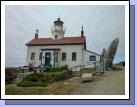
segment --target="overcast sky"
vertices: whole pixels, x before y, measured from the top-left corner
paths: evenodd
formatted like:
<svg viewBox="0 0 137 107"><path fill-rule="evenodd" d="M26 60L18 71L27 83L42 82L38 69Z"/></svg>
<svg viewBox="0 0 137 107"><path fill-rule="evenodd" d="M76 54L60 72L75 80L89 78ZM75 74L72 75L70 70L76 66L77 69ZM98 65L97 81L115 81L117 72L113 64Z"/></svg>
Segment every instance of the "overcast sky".
<svg viewBox="0 0 137 107"><path fill-rule="evenodd" d="M119 43L118 48L114 62L118 62L124 60L125 60L125 11L125 7L121 5L122 6L99 6L101 5L95 6L57 6L53 5L55 6L6 6L5 22L6 26L5 39L5 56L6 66L18 66L25 65L27 48L25 45L27 42L34 38L35 30L36 28L39 29L39 38L48 37L52 37L51 30L51 26L53 26L53 22L59 17L60 17L66 27L66 30L65 37L70 36L80 36L81 26L83 25L86 38L87 48L89 50L97 53L101 55L103 48L108 48L112 40L117 37L119 38Z"/></svg>

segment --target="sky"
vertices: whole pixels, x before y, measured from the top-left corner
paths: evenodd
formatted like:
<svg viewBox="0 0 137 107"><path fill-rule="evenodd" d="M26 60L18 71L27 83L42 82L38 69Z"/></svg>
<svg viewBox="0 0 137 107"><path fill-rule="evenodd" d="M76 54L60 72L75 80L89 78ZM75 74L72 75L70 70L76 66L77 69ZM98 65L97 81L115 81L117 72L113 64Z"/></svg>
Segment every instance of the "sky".
<svg viewBox="0 0 137 107"><path fill-rule="evenodd" d="M35 6L31 5L27 6L23 5L7 5L5 11L5 66L7 67L20 66L25 65L26 61L27 46L25 44L34 38L35 30L38 29L39 31L39 38L47 38L52 37L51 28L52 26L53 28L54 21L58 19L56 18L61 18L61 19L64 23L64 27L66 27L65 37L76 36L80 36L81 28L82 25L84 28L84 34L86 37L86 41L87 49L96 53L101 54L103 49L103 48L108 49L109 46L112 41L117 37L119 38L119 42L116 55L114 61L114 63L125 60L125 7L121 5L93 5L85 5L87 6L81 5L53 5L55 6L49 5L39 5Z"/></svg>

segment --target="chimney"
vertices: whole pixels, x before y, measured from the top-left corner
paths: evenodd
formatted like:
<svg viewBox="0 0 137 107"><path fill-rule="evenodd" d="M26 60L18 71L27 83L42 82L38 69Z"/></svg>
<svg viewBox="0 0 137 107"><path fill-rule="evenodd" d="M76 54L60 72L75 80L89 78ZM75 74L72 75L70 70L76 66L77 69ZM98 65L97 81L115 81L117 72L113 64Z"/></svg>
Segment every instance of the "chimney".
<svg viewBox="0 0 137 107"><path fill-rule="evenodd" d="M58 18L58 21L60 21L60 18Z"/></svg>
<svg viewBox="0 0 137 107"><path fill-rule="evenodd" d="M36 29L35 38L36 39L38 39L38 29Z"/></svg>
<svg viewBox="0 0 137 107"><path fill-rule="evenodd" d="M81 36L82 37L84 37L84 34L83 27L82 25Z"/></svg>

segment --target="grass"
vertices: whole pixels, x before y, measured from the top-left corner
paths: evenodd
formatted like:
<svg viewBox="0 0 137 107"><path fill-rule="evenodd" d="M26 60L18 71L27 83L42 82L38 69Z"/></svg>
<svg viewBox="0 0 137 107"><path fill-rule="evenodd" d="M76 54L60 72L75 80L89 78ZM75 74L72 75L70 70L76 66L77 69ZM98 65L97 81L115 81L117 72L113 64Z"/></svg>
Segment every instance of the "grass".
<svg viewBox="0 0 137 107"><path fill-rule="evenodd" d="M47 86L49 84L47 82L37 81L38 82L26 81L22 81L16 85L19 85L17 86L26 87L32 87L43 86Z"/></svg>
<svg viewBox="0 0 137 107"><path fill-rule="evenodd" d="M6 87L5 93L7 94L5 95L41 95L46 94L44 95L49 94L47 90L45 89L31 89L33 88L29 89L23 89L22 87L22 89L11 87Z"/></svg>

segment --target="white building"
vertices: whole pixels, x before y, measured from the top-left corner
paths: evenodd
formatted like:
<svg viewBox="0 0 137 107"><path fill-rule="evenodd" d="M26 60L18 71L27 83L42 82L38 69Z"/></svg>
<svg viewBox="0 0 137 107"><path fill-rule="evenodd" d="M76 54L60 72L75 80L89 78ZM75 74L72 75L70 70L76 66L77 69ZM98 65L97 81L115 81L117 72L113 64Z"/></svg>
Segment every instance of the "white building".
<svg viewBox="0 0 137 107"><path fill-rule="evenodd" d="M77 37L64 37L65 31L65 30L63 26L63 21L59 20L61 19L59 17L57 21L54 21L54 27L55 28L51 29L52 33L52 38L39 38L38 31L37 29L36 31L35 38L26 44L27 46L27 56L26 61L28 65L31 62L33 62L37 65L35 66L40 66L42 65L46 67L44 68L55 67L59 67L63 66L68 65L69 68L71 68L75 66L80 66L87 65L84 67L95 67L97 61L100 61L100 55L95 53L88 50L86 50L86 38L84 35L83 27L82 26L81 35Z"/></svg>

